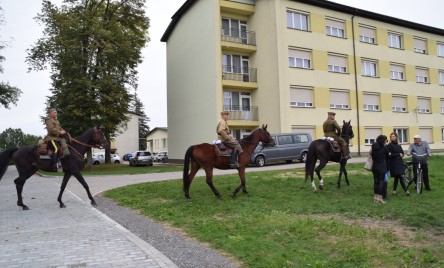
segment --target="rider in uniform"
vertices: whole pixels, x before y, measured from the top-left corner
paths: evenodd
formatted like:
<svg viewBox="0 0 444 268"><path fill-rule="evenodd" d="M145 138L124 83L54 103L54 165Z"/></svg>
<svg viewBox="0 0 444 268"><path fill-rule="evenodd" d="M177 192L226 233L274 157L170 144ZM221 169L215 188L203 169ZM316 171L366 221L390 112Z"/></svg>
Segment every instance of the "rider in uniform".
<svg viewBox="0 0 444 268"><path fill-rule="evenodd" d="M340 137L341 129L339 125L335 119L335 115L337 115L333 112L328 112L328 117L327 119L323 124L324 137L331 137L335 139L333 140L336 140L340 146L340 150L342 154L342 157L346 159L350 159L351 157L350 153L349 152L348 147L344 140Z"/></svg>
<svg viewBox="0 0 444 268"><path fill-rule="evenodd" d="M221 114L221 118L218 123L216 131L218 135L218 139L220 140L227 146L234 149L231 155L230 162L230 168L238 168L239 166L237 159L238 155L242 153L243 152L242 148L239 143L235 138L230 135L230 131L227 122L229 116L229 112L224 111L219 114Z"/></svg>
<svg viewBox="0 0 444 268"><path fill-rule="evenodd" d="M50 108L48 116L45 120L46 127L48 132L47 137L46 135L45 140L52 143L52 145L56 151L52 156L53 164L53 168L57 163L57 155L56 153L58 149L57 144L53 141L58 141L62 148L62 154L63 154L61 158L65 158L71 156L65 139L63 136L66 132L61 126L57 118L57 110L54 108Z"/></svg>

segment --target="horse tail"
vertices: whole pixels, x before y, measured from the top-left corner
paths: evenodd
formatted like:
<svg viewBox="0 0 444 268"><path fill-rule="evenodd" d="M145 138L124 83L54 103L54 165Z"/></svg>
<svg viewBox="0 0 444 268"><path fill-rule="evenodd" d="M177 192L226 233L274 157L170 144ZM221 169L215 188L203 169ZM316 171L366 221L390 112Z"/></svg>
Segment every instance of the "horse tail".
<svg viewBox="0 0 444 268"><path fill-rule="evenodd" d="M309 147L307 154L307 156L305 166L305 181L307 180L309 176L313 174L315 165L316 163L314 153L315 155L315 149L314 142L312 142Z"/></svg>
<svg viewBox="0 0 444 268"><path fill-rule="evenodd" d="M6 150L4 152L0 153L0 181L1 179L5 173L8 167L9 161L11 158L13 153L19 149L20 148L14 148Z"/></svg>
<svg viewBox="0 0 444 268"><path fill-rule="evenodd" d="M194 148L194 146L190 146L187 150L185 155L184 164L183 177L183 181L184 191L186 191L188 189L189 185L189 167L191 156L193 152Z"/></svg>

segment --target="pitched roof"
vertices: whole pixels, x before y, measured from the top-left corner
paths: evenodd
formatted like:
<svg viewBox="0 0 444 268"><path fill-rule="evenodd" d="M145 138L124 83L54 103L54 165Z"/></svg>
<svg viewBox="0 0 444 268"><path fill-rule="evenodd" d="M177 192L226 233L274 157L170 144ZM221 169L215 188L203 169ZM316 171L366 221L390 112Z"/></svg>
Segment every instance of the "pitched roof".
<svg viewBox="0 0 444 268"><path fill-rule="evenodd" d="M408 28L425 32L444 36L444 29L442 29L413 22L385 15L380 14L357 8L329 1L323 0L292 0L290 1L298 2L341 12L352 15L366 18L383 22ZM167 42L170 35L179 21L183 14L187 12L197 0L187 0L176 12L171 18L172 19L161 39L162 42Z"/></svg>

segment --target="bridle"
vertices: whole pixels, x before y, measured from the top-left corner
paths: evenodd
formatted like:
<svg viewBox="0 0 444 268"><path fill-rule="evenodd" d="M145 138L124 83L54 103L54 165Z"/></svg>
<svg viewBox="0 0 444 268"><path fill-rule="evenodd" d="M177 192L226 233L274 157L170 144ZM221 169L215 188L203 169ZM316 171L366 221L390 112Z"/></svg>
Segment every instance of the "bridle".
<svg viewBox="0 0 444 268"><path fill-rule="evenodd" d="M71 144L73 142L86 147L91 148L95 148L102 149L103 140L101 139L100 130L95 127L93 128L94 132L94 138L93 140L95 144L93 144L93 145L82 142L74 138L69 134L71 133L66 133L68 137L68 147L73 150L79 155L82 157L82 154L77 151Z"/></svg>

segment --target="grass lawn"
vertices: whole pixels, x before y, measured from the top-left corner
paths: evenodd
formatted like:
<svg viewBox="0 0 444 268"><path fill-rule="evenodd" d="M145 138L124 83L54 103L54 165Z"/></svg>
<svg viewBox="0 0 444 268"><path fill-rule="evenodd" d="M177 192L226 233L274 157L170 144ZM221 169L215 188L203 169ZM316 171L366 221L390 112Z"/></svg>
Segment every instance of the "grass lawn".
<svg viewBox="0 0 444 268"><path fill-rule="evenodd" d="M99 165L93 165L89 168L84 168L82 172L83 175L115 175L136 174L159 173L164 172L168 172L183 171L183 165L174 165L170 164L164 165L163 164L150 166L140 166L136 167L130 166L126 164L101 164ZM39 172L46 175L55 176L63 176L63 172L58 172L56 173L39 170Z"/></svg>
<svg viewBox="0 0 444 268"><path fill-rule="evenodd" d="M327 166L323 171L325 186L323 191L313 192L309 181L304 182L303 169L247 173L247 189L251 195L240 194L234 199L230 197L231 192L239 185L238 175L218 176L214 178L215 186L224 197L223 201L218 201L202 177L196 178L190 188L191 202L186 202L183 194L181 181L172 181L138 184L108 191L105 196L115 199L119 204L135 210L157 221L164 222L181 229L195 239L207 243L212 247L229 253L247 267L444 267L444 211L443 207L444 183L442 179L444 156L433 156L429 161L429 168L432 191L417 195L411 186L411 196L406 196L398 185L398 195L390 195L386 204L373 204L373 178L370 172L363 170L363 164L351 164L347 166L351 185L347 186L343 180L341 190L336 187L338 165ZM393 184L393 179L389 180L389 194Z"/></svg>

